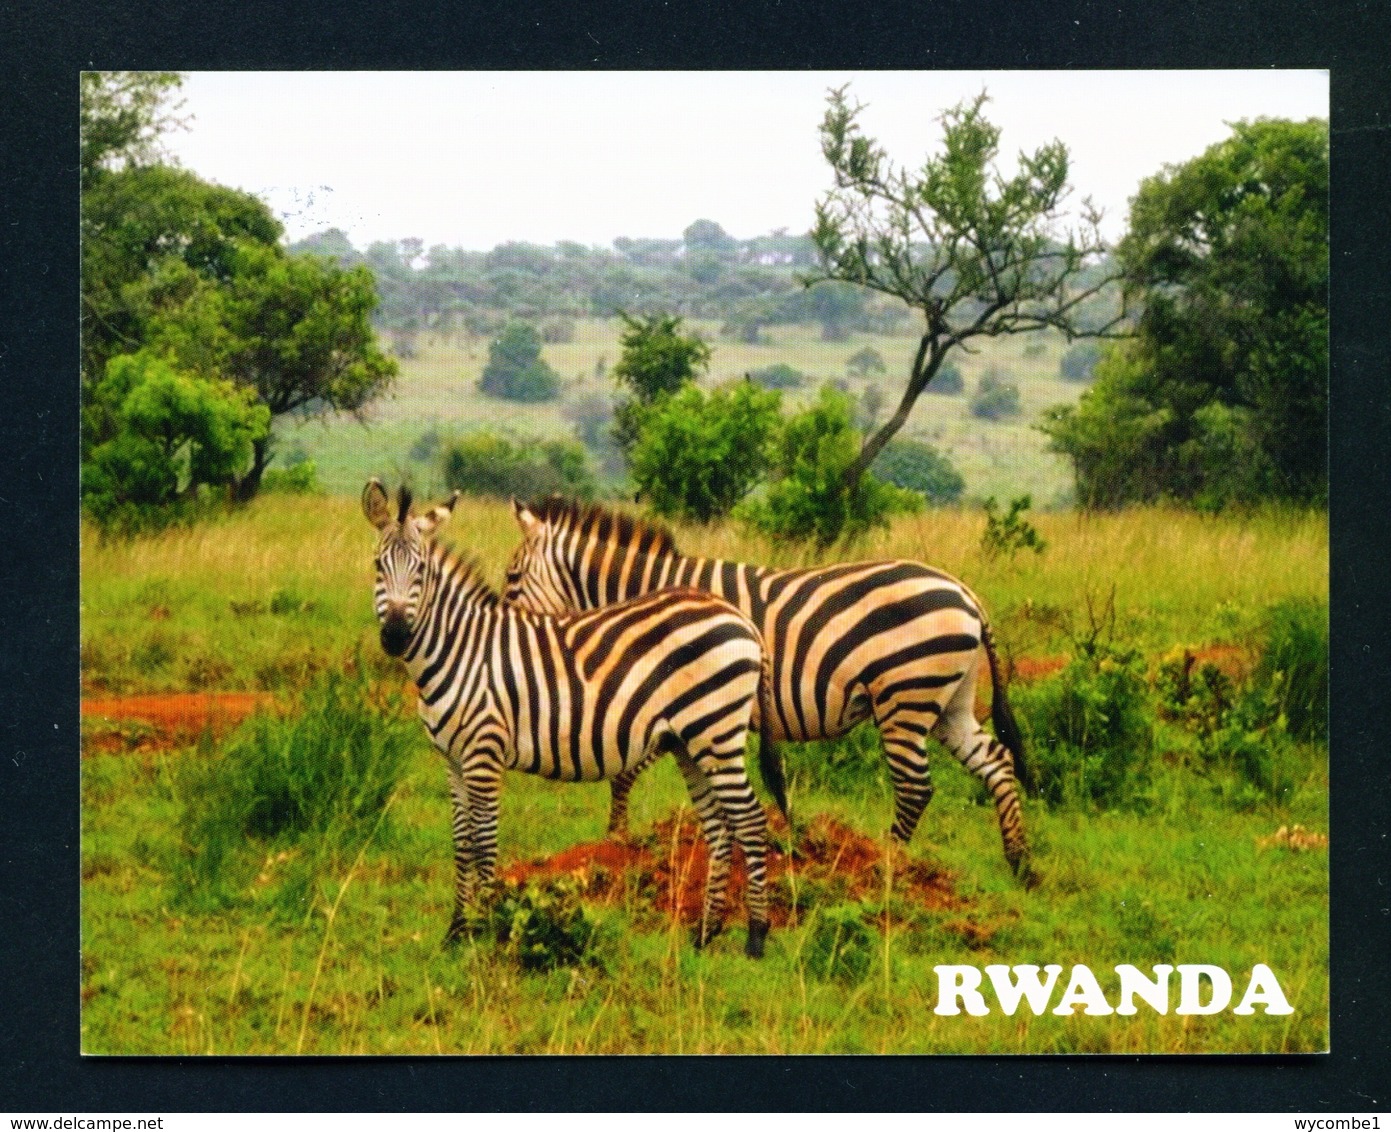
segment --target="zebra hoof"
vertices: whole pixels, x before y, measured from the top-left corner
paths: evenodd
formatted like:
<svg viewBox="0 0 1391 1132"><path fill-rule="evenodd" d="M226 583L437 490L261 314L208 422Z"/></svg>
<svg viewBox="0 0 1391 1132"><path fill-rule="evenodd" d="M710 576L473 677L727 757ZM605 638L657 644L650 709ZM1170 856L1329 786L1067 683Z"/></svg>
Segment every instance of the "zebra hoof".
<svg viewBox="0 0 1391 1132"><path fill-rule="evenodd" d="M769 928L769 923L765 920L751 920L749 926L745 949L745 954L751 958L762 958L764 954L765 942Z"/></svg>
<svg viewBox="0 0 1391 1132"><path fill-rule="evenodd" d="M722 925L707 926L702 923L694 928L692 932L692 942L695 950L701 950L707 945L720 933Z"/></svg>
<svg viewBox="0 0 1391 1132"><path fill-rule="evenodd" d="M1026 859L1014 863L1013 868L1014 874L1026 891L1035 889L1042 879Z"/></svg>

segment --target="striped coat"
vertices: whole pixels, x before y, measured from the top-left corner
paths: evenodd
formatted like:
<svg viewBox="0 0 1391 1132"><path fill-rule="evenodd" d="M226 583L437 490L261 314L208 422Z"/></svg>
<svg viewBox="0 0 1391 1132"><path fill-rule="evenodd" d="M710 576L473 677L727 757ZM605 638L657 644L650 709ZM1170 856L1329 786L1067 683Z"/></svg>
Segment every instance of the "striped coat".
<svg viewBox="0 0 1391 1132"><path fill-rule="evenodd" d="M455 899L449 939L461 932L466 910L495 872L500 786L505 769L567 781L612 780L662 753L674 754L700 819L710 858L698 945L721 927L732 844L738 841L748 868L749 955L761 955L768 924L765 889L766 819L745 775L744 747L761 688L768 688L761 638L749 621L729 604L694 590L670 590L599 611L558 617L526 612L503 604L468 563L434 541L435 529L448 518L454 501L415 516L404 488L394 509L380 483L373 479L363 492L364 513L377 529L375 604L384 651L402 659L418 687L420 716L447 763L454 810ZM771 741L760 745L773 769L776 757Z"/></svg>
<svg viewBox="0 0 1391 1132"><path fill-rule="evenodd" d="M873 561L805 569L782 569L681 555L668 531L601 508L586 508L554 498L537 505L512 504L524 538L509 564L504 598L525 609L551 611L595 608L673 586L695 587L718 595L740 608L762 632L773 669L773 735L791 741L836 738L868 718L878 725L895 792L894 838L908 842L932 793L925 743L931 734L986 785L994 801L1006 860L1027 883L1032 880L1016 775L1024 772L1022 739L1010 711L988 622L980 602L964 584L941 572L912 561ZM992 680L993 737L974 717L974 699L983 659ZM622 828L632 774L615 780L611 827Z"/></svg>

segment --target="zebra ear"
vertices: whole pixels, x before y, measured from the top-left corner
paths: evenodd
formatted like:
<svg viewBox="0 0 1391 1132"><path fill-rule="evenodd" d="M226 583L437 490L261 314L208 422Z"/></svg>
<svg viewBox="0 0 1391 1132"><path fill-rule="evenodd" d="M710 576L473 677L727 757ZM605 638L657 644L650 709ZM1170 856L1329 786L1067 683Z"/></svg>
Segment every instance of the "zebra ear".
<svg viewBox="0 0 1391 1132"><path fill-rule="evenodd" d="M456 490L447 501L432 508L423 515L417 517L416 522L417 529L423 537L429 537L451 517L453 509L460 496L460 492Z"/></svg>
<svg viewBox="0 0 1391 1132"><path fill-rule="evenodd" d="M387 493L380 481L373 477L365 486L362 496L362 505L365 516L379 531L384 529L394 521Z"/></svg>
<svg viewBox="0 0 1391 1132"><path fill-rule="evenodd" d="M510 501L514 517L524 535L529 536L541 525L541 521L525 504L518 502L515 498Z"/></svg>

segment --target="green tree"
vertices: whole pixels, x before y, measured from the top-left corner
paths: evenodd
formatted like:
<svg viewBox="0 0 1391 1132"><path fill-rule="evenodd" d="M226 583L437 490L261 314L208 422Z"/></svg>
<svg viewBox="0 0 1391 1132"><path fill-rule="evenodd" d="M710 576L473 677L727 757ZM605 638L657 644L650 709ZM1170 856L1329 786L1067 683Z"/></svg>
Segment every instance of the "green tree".
<svg viewBox="0 0 1391 1132"><path fill-rule="evenodd" d="M478 432L446 446L440 458L446 486L470 494L506 499L534 500L553 493L584 499L594 498L597 487L582 447L574 441L519 439Z"/></svg>
<svg viewBox="0 0 1391 1132"><path fill-rule="evenodd" d="M176 369L170 361L150 351L113 357L95 396L104 403L115 426L111 437L94 446L82 473L83 500L89 514L104 528L128 530L160 525L179 517L197 497L199 488L231 485L252 457L253 446L268 433L270 414L249 389L224 380L202 378Z"/></svg>
<svg viewBox="0 0 1391 1132"><path fill-rule="evenodd" d="M160 156L159 138L171 129L184 127L185 121L175 115L181 107L172 101L184 79L176 72L82 72L79 79L80 103L80 155L81 185L84 191L97 181L103 173L127 165L150 164Z"/></svg>
<svg viewBox="0 0 1391 1132"><path fill-rule="evenodd" d="M896 487L920 493L928 502L938 505L952 505L960 502L965 488L964 479L947 458L931 445L920 441L896 438L882 449L871 468L871 473L879 479Z"/></svg>
<svg viewBox="0 0 1391 1132"><path fill-rule="evenodd" d="M1094 382L1076 407L1053 409L1044 421L1054 449L1073 461L1079 501L1100 507L1167 496L1210 506L1269 498L1318 503L1326 499L1328 130L1325 121L1261 120L1234 125L1231 136L1192 160L1145 180L1132 203L1129 230L1117 250L1128 288L1144 302L1133 341L1111 348L1097 365Z"/></svg>
<svg viewBox="0 0 1391 1132"><path fill-rule="evenodd" d="M778 437L773 465L773 478L763 499L749 501L740 511L749 524L772 537L814 542L822 550L842 539L852 540L876 525L884 525L892 513L918 509L923 501L913 492L903 491L867 473L847 483L845 472L860 451L860 436L853 426L854 404L846 394L828 383L821 387L817 401L807 410L787 420Z"/></svg>
<svg viewBox="0 0 1391 1132"><path fill-rule="evenodd" d="M497 398L525 402L538 402L556 399L560 390L559 377L541 357L542 341L537 329L525 322L513 320L490 345L488 360L479 383L480 390Z"/></svg>
<svg viewBox="0 0 1391 1132"><path fill-rule="evenodd" d="M991 421L997 421L1016 415L1020 412L1020 399L1018 385L1011 380L1007 371L992 366L981 377L978 383L977 390L970 403L970 412L978 418Z"/></svg>
<svg viewBox="0 0 1391 1132"><path fill-rule="evenodd" d="M708 396L692 383L655 403L646 413L630 459L632 478L657 514L706 523L729 513L763 477L769 466L771 444L778 425L780 394L740 379L715 390Z"/></svg>
<svg viewBox="0 0 1391 1132"><path fill-rule="evenodd" d="M708 365L712 350L699 335L682 333L682 319L676 315L657 313L638 318L619 312L626 328L620 336L621 357L612 370L616 383L630 395L616 404L614 410L614 437L624 454L632 453L648 411L693 381Z"/></svg>
<svg viewBox="0 0 1391 1132"><path fill-rule="evenodd" d="M903 300L923 317L923 329L900 403L885 424L864 441L860 453L845 468L846 485L853 485L905 422L918 398L952 351L979 337L992 337L1054 327L1069 335L1109 332L1110 327L1085 325L1078 310L1108 282L1105 273L1082 274L1103 252L1097 212L1085 204L1080 235L1063 231L1061 209L1068 192L1068 150L1058 141L1019 157L1017 173L1007 178L996 169L1000 130L983 117L985 93L942 114L943 140L941 154L929 156L918 171L895 167L880 146L861 132L857 119L862 107L850 105L844 88L830 92L821 130L822 151L834 174L835 186L817 203L813 236L821 267L803 281L838 280Z"/></svg>
<svg viewBox="0 0 1391 1132"><path fill-rule="evenodd" d="M881 353L872 347L866 346L849 357L846 362L846 369L848 373L863 378L867 377L872 373L882 374L886 372L886 365Z"/></svg>

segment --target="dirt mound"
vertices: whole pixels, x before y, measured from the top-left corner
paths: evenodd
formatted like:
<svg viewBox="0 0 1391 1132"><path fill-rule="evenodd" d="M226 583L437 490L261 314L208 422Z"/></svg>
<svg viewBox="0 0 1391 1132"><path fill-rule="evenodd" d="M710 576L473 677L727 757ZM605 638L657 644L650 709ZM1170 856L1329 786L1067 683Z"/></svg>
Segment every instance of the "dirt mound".
<svg viewBox="0 0 1391 1132"><path fill-rule="evenodd" d="M641 897L656 914L692 925L699 920L706 872L706 848L693 815L658 820L649 834L624 842L610 840L577 844L548 858L514 863L500 870L503 879L514 882L569 877L579 880L588 896L616 901L627 891ZM885 847L834 819L818 815L797 830L796 847L790 859L784 843L770 842L768 861L768 887L771 922L778 927L796 919L800 907L846 900L877 901L885 896ZM918 908L944 910L961 907L949 874L931 863L906 859L900 849L889 849L893 897L897 902ZM733 917L742 916L746 874L741 854L736 848L727 901Z"/></svg>
<svg viewBox="0 0 1391 1132"><path fill-rule="evenodd" d="M221 735L259 708L270 705L272 697L266 693L246 692L202 692L171 694L84 698L80 707L84 722L83 753L104 753L124 751L161 749L198 737L206 730Z"/></svg>

